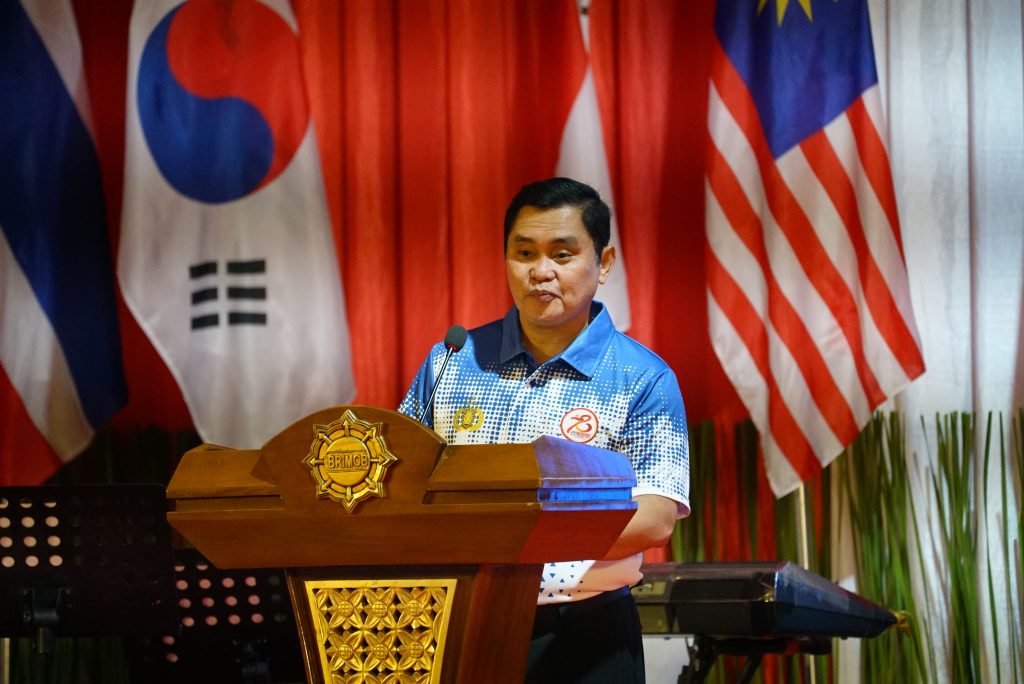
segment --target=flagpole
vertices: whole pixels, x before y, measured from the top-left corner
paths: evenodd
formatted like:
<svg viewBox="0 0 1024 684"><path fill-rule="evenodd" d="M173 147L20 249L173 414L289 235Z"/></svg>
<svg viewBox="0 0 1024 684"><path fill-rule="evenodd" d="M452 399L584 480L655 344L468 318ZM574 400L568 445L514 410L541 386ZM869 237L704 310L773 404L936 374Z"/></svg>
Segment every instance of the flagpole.
<svg viewBox="0 0 1024 684"><path fill-rule="evenodd" d="M800 566L810 571L810 546L809 539L807 501L805 485L802 481L796 491L797 497L797 508L796 512L798 536L797 541L797 548L798 562ZM801 659L806 681L810 684L816 684L816 671L811 660L813 656L804 654Z"/></svg>
<svg viewBox="0 0 1024 684"><path fill-rule="evenodd" d="M11 638L4 637L0 639L0 684L10 684L10 680L11 668L10 664L11 650Z"/></svg>

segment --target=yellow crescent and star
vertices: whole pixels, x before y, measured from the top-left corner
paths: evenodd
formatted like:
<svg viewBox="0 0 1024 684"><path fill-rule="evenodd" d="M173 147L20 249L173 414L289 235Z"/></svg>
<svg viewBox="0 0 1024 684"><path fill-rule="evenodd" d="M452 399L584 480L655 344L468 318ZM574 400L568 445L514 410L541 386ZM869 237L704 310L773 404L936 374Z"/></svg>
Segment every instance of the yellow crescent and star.
<svg viewBox="0 0 1024 684"><path fill-rule="evenodd" d="M777 21L778 25L782 24L784 16L792 0L774 0ZM811 0L795 0L803 10L809 20L813 21L813 17L811 5ZM760 15L768 4L769 0L758 0L757 9L757 13Z"/></svg>

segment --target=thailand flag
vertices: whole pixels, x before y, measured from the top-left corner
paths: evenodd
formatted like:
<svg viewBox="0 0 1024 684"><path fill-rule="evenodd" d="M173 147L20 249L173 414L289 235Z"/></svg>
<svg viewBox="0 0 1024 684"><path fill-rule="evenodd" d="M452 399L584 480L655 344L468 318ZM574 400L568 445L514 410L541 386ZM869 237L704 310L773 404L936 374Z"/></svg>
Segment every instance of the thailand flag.
<svg viewBox="0 0 1024 684"><path fill-rule="evenodd" d="M126 391L122 368L112 267L99 165L89 123L80 45L70 1L0 2L0 372L0 484L35 484L45 479L57 466L87 448L97 428L125 403Z"/></svg>
<svg viewBox="0 0 1024 684"><path fill-rule="evenodd" d="M351 401L354 393L344 301L328 214L316 142L307 101L295 19L288 2L220 2L216 0L154 0L136 4L131 18L127 98L125 181L118 273L127 304L177 380L202 439L237 448L255 448L295 420L315 410Z"/></svg>
<svg viewBox="0 0 1024 684"><path fill-rule="evenodd" d="M716 352L759 431L769 480L777 497L786 494L817 473L851 443L877 406L924 372L924 362L911 304L896 203L885 143L885 123L873 52L867 3L863 0L761 3L719 0L715 21L716 40L709 93L709 154L707 172L708 300L711 335Z"/></svg>

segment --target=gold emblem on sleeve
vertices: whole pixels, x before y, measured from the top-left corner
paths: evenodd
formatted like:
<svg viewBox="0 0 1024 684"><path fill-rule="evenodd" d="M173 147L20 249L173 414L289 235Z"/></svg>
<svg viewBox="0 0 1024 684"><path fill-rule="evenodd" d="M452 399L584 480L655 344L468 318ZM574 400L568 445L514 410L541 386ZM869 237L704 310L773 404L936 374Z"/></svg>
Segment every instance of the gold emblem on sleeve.
<svg viewBox="0 0 1024 684"><path fill-rule="evenodd" d="M359 419L348 409L340 419L327 425L314 425L315 437L311 445L309 453L302 462L309 467L317 484L317 496L330 498L343 504L350 514L359 502L372 496L386 497L383 480L389 467L399 460L390 451L380 431L381 423L371 424Z"/></svg>

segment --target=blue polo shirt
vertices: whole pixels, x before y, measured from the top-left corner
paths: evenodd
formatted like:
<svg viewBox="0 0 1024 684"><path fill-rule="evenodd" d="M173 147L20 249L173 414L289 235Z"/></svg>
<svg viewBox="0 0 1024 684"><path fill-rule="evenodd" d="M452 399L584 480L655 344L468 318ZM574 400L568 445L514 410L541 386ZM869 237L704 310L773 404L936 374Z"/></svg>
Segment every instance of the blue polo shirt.
<svg viewBox="0 0 1024 684"><path fill-rule="evenodd" d="M450 444L528 443L544 434L616 451L628 456L638 479L633 495L656 494L677 501L679 517L689 514L689 470L687 429L683 402L674 373L656 354L616 330L603 304L593 302L590 323L562 353L538 366L523 346L517 308L513 307L504 318L470 331L465 348L452 356L438 388L433 409L424 420ZM584 561L547 564L539 597L540 604L581 599L639 581L640 553L631 558L614 561ZM397 410L415 418L427 400L446 350L441 342L433 347Z"/></svg>

